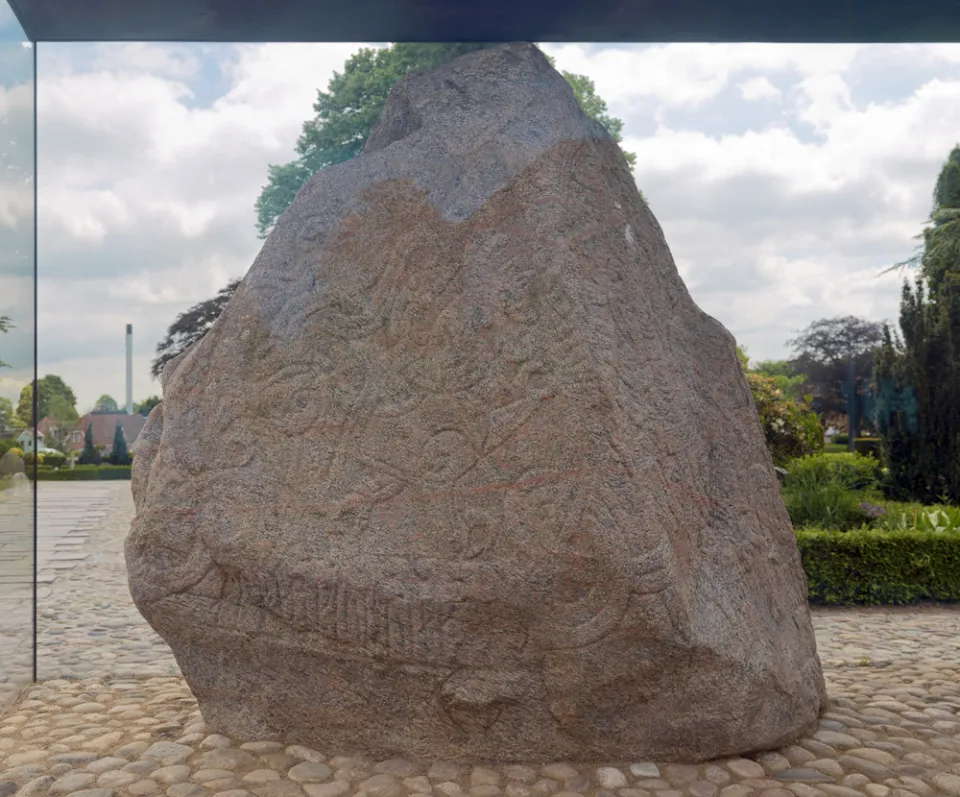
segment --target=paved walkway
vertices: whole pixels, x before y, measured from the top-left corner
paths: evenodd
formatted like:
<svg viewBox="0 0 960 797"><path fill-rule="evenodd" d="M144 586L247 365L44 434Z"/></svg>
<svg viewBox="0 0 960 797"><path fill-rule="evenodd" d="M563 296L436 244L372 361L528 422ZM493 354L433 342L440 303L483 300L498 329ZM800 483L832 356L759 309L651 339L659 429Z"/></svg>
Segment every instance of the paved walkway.
<svg viewBox="0 0 960 797"><path fill-rule="evenodd" d="M71 678L94 674L125 678L178 674L175 660L166 645L154 634L133 605L128 592L122 546L134 510L129 481L99 483L41 483L38 505L39 542L38 667L40 679ZM960 663L960 607L912 607L875 609L818 609L813 612L820 656L827 670L849 667L886 667L937 661ZM30 538L22 519L29 510L29 491L16 496L0 494L0 683L29 680Z"/></svg>
<svg viewBox="0 0 960 797"><path fill-rule="evenodd" d="M105 559L113 558L109 553L111 536L106 520L109 514L129 511L123 500L129 491L129 483L76 483L42 482L40 488L37 511L38 605L42 609L54 606L68 608L71 590L66 583L80 565L78 578L95 591ZM30 637L32 628L33 570L33 516L31 484L26 483L0 493L0 705L11 690L9 684L29 681L31 673Z"/></svg>
<svg viewBox="0 0 960 797"><path fill-rule="evenodd" d="M619 762L600 769L558 764L487 768L412 761L372 762L343 751L312 751L259 740L233 740L209 733L167 647L149 628L130 602L121 548L133 510L129 482L40 485L40 544L39 673L42 683L28 689L12 713L0 711L0 796L156 797L404 797L706 797L928 797L960 797L960 607L815 610L813 619L833 706L814 735L780 751L693 767L669 766L652 762ZM29 677L29 660L17 622L29 604L29 582L23 582L24 534L10 532L14 506L0 504L0 596L0 683Z"/></svg>

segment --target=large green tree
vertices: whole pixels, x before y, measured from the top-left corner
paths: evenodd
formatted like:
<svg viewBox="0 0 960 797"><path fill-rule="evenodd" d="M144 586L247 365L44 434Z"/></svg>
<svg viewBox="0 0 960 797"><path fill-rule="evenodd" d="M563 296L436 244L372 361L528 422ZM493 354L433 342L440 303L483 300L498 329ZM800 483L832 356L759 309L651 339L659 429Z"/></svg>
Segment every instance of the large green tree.
<svg viewBox="0 0 960 797"><path fill-rule="evenodd" d="M13 404L10 400L4 397L0 397L0 427L12 427L15 423L15 412Z"/></svg>
<svg viewBox="0 0 960 797"><path fill-rule="evenodd" d="M110 463L116 465L130 465L132 461L125 438L122 426L118 421L116 427L112 450L109 459Z"/></svg>
<svg viewBox="0 0 960 797"><path fill-rule="evenodd" d="M92 424L88 424L85 434L85 440L84 447L77 461L77 464L84 465L100 465L102 461L101 455L94 445L93 439Z"/></svg>
<svg viewBox="0 0 960 797"><path fill-rule="evenodd" d="M33 384L28 384L23 387L19 396L14 418L16 427L27 428L33 426Z"/></svg>
<svg viewBox="0 0 960 797"><path fill-rule="evenodd" d="M38 421L49 416L62 425L72 425L79 418L75 407L77 398L74 392L59 375L49 374L37 380L38 394ZM33 409L33 384L28 384L21 391L16 413L18 425L28 427L32 425Z"/></svg>
<svg viewBox="0 0 960 797"><path fill-rule="evenodd" d="M107 394L102 394L97 400L93 408L94 412L108 412L113 413L118 412L119 406L116 400L111 396Z"/></svg>
<svg viewBox="0 0 960 797"><path fill-rule="evenodd" d="M893 497L908 500L932 501L943 499L960 504L960 145L954 148L942 168L934 190L932 214L922 236L923 246L918 259L919 273L913 284L908 278L902 289L899 334L886 327L883 347L876 369L880 430L883 440L883 452L889 471L889 491Z"/></svg>
<svg viewBox="0 0 960 797"><path fill-rule="evenodd" d="M801 389L813 395L813 408L826 417L845 416L848 412L848 392L852 368L857 394L857 427L863 427L863 400L872 380L875 360L883 339L883 324L854 316L844 316L816 320L786 343L796 354L790 362L796 373L802 373L807 377ZM855 436L859 430L850 430Z"/></svg>
<svg viewBox="0 0 960 797"><path fill-rule="evenodd" d="M319 91L313 107L316 116L304 123L295 148L296 158L289 163L268 166L268 179L256 202L257 226L260 237L265 237L308 179L323 168L352 159L360 153L381 112L390 90L407 72L436 67L467 53L498 45L479 43L395 43L383 48L364 48L348 59L342 72L335 72L325 91ZM597 94L593 82L586 76L563 72L585 113L603 124L618 143L622 140L622 121L609 115L607 105ZM631 167L635 165L635 154L624 153Z"/></svg>
<svg viewBox="0 0 960 797"><path fill-rule="evenodd" d="M148 416L151 410L156 406L161 403L162 399L160 395L153 395L141 401L134 403L134 413L143 415L144 417Z"/></svg>

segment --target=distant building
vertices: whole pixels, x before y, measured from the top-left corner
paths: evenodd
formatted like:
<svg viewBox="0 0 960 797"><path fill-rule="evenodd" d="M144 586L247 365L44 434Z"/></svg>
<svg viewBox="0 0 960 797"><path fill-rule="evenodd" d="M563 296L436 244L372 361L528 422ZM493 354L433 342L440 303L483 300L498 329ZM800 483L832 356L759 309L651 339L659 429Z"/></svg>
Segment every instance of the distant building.
<svg viewBox="0 0 960 797"><path fill-rule="evenodd" d="M38 430L44 437L48 439L54 436L59 429L59 422L48 416L42 419L38 424Z"/></svg>
<svg viewBox="0 0 960 797"><path fill-rule="evenodd" d="M129 448L134 443L146 422L146 418L139 414L130 415L122 412L92 412L80 418L68 435L67 444L68 450L80 450L84 448L86 431L88 426L92 426L93 446L101 446L108 450L112 449L118 421L123 429L124 437Z"/></svg>
<svg viewBox="0 0 960 797"><path fill-rule="evenodd" d="M24 430L17 438L18 444L25 454L29 454L34 452L34 436L32 430ZM37 450L41 453L60 453L53 449L49 448L44 442L44 435L38 431L36 438L37 444Z"/></svg>

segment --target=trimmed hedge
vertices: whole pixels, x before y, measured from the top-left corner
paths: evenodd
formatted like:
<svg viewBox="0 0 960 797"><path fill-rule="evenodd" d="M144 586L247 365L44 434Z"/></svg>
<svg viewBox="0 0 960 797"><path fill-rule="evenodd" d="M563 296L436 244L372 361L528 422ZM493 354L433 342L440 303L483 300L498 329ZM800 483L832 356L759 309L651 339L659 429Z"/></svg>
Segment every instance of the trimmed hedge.
<svg viewBox="0 0 960 797"><path fill-rule="evenodd" d="M42 466L37 467L37 480L62 481L93 480L131 480L131 466L107 465L96 466L90 465L78 465L72 469L66 468L56 470ZM27 470L27 474L31 479L33 474L32 468Z"/></svg>
<svg viewBox="0 0 960 797"><path fill-rule="evenodd" d="M879 531L867 529L846 532L800 529L795 532L808 583L810 603L816 605L902 605L922 601L960 601L960 532L935 533L919 531Z"/></svg>

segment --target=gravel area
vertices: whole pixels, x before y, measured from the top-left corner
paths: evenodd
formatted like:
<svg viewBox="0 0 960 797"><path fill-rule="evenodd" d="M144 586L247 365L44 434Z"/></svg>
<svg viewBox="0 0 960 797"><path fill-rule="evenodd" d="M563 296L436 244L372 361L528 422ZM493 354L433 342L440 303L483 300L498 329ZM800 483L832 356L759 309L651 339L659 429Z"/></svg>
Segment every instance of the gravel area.
<svg viewBox="0 0 960 797"><path fill-rule="evenodd" d="M133 797L321 797L430 795L434 797L806 797L960 797L960 607L815 610L813 619L833 705L814 735L776 752L691 766L642 761L610 762L595 768L548 761L511 766L459 766L440 761L370 761L345 750L314 750L259 740L232 739L209 733L167 647L140 618L128 595L121 547L133 510L128 481L96 486L86 496L97 511L85 511L77 489L41 493L41 501L61 502L59 535L70 538L74 566L50 570L55 575L42 586L39 614L39 683L26 688L5 714L0 704L0 796ZM9 633L0 644L0 702L23 677L23 652Z"/></svg>

